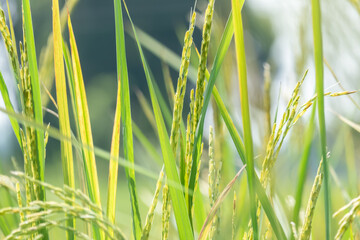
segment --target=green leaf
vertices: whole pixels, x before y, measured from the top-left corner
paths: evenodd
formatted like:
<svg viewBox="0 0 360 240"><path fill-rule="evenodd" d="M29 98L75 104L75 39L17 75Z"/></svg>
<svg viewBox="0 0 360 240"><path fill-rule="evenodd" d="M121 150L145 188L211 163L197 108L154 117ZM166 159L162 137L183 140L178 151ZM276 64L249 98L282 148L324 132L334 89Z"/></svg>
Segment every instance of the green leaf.
<svg viewBox="0 0 360 240"><path fill-rule="evenodd" d="M5 106L9 111L14 111L12 104L9 97L8 90L2 75L0 71L0 91L2 95ZM20 136L20 128L18 123L15 119L10 117L10 122L12 126L16 137L21 148L22 148L22 142Z"/></svg>
<svg viewBox="0 0 360 240"><path fill-rule="evenodd" d="M316 78L316 88L318 108L318 115L320 136L321 148L321 152L323 161L324 183L324 201L325 213L326 235L326 239L329 240L331 236L331 206L330 199L329 176L329 171L327 154L326 131L324 105L324 79L323 72L324 72L322 39L321 24L321 15L320 0L311 0L312 12L313 31L314 51L314 55Z"/></svg>
<svg viewBox="0 0 360 240"><path fill-rule="evenodd" d="M74 94L75 98L76 112L79 130L81 142L83 145L88 147L83 147L85 174L87 183L88 193L91 200L101 209L101 205L100 194L97 171L94 152L90 150L93 149L93 142L88 107L85 90L82 73L79 56L71 22L70 16L68 16L68 22L71 51L73 74L73 78L70 79L74 81L72 84L74 87ZM99 232L99 228L94 224L93 226L96 239L104 239L104 234ZM103 214L100 211L99 214Z"/></svg>
<svg viewBox="0 0 360 240"><path fill-rule="evenodd" d="M121 109L122 108L121 103L121 83L119 78L118 83L117 98L113 129L111 147L110 154L111 152L111 157L109 167L108 187L107 204L107 215L111 223L115 223L116 202L116 198L118 174L118 164L116 160L119 156L120 136ZM113 230L109 229L110 233L113 234Z"/></svg>
<svg viewBox="0 0 360 240"><path fill-rule="evenodd" d="M126 50L125 43L124 28L122 12L121 0L114 0L115 21L116 39L117 73L118 71L117 75L120 80L121 88L121 103L122 127L121 129L124 141L123 146L125 159L127 159L131 165L134 163L133 139L130 100L129 81L128 77L126 57ZM136 190L135 173L132 168L127 168L125 170L128 181L128 185L130 196L131 206L132 210L133 224L133 234L135 239L140 239L142 232L141 219L139 210Z"/></svg>
<svg viewBox="0 0 360 240"><path fill-rule="evenodd" d="M64 66L64 62L62 46L63 41L62 38L60 21L59 10L59 5L58 0L53 0L53 28L54 50L54 66L56 89L57 103L58 107L59 123L60 131L63 135L67 137L71 137L71 133L67 99L66 84ZM73 160L72 146L71 142L61 141L61 156L63 169L64 183L75 190L75 182ZM70 219L66 221L66 226L73 228L75 225L75 219ZM66 234L67 239L75 239L74 232L69 230ZM74 199L74 196L71 197Z"/></svg>
<svg viewBox="0 0 360 240"><path fill-rule="evenodd" d="M254 239L257 240L259 236L258 235L258 228L256 211L256 197L254 189L254 177L255 173L254 168L254 162L253 145L251 129L251 125L249 103L248 97L247 78L246 65L245 48L244 41L242 17L241 13L242 5L239 0L232 0L232 4L234 27L234 34L236 51L236 55L238 71L240 93L241 107L243 125L243 129L245 142L245 152L247 161L247 170L248 182L250 197L250 211L252 222L252 226L254 234Z"/></svg>

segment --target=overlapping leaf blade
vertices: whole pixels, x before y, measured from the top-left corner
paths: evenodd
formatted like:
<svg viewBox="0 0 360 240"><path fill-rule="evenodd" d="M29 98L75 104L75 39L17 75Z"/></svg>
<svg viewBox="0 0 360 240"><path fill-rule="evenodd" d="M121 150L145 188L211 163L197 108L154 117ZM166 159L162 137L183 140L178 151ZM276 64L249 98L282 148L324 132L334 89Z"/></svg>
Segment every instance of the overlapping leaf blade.
<svg viewBox="0 0 360 240"><path fill-rule="evenodd" d="M54 50L54 67L56 88L56 92L58 109L60 132L65 136L70 138L71 136L70 122L69 117L65 75L63 54L62 47L63 42L62 38L60 22L59 5L58 0L53 0L53 28ZM71 142L61 141L61 155L63 168L64 184L72 188L75 188L75 182L73 160L72 146ZM72 228L76 225L74 219L70 219L66 221L66 226ZM67 239L74 239L74 235L73 231L68 230L66 235ZM71 197L74 199L74 196Z"/></svg>
<svg viewBox="0 0 360 240"><path fill-rule="evenodd" d="M330 239L331 233L331 208L330 199L329 176L329 171L327 155L326 127L325 124L324 97L324 78L323 49L322 42L321 19L321 15L320 0L312 0L311 2L313 30L314 51L314 55L316 78L316 90L317 96L318 116L320 136L321 150L322 157L323 161L324 185L324 201L325 213L326 235L326 240Z"/></svg>
<svg viewBox="0 0 360 240"><path fill-rule="evenodd" d="M80 133L80 140L83 145L84 163L85 173L87 184L88 193L91 200L101 209L100 193L97 170L94 152L92 151L93 147L93 142L88 107L82 73L81 66L74 34L71 21L70 16L68 16L68 22L69 34L71 50L71 54L73 74L73 78L69 79L75 81L71 84L74 86L74 91L76 110L75 114L77 115L76 119L77 119L78 132ZM94 232L96 239L103 239L103 233L99 233L99 228L95 225L93 225Z"/></svg>
<svg viewBox="0 0 360 240"><path fill-rule="evenodd" d="M123 141L124 157L129 161L130 165L134 165L133 139L130 100L129 82L127 69L126 52L123 20L122 11L121 0L114 0L115 21L116 43L117 69L117 75L120 80L121 90L121 105L122 125L121 129L123 137ZM138 199L136 189L135 173L133 168L126 168L125 170L128 182L132 212L133 224L133 234L135 239L140 239L142 231L141 220L138 203Z"/></svg>

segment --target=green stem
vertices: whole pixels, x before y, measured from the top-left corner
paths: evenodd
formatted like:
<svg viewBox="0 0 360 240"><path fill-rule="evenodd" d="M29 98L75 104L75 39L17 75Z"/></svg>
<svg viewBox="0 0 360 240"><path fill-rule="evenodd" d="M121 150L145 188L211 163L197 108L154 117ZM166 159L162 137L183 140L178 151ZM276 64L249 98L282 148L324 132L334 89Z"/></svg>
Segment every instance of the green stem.
<svg viewBox="0 0 360 240"><path fill-rule="evenodd" d="M321 29L321 15L320 0L312 0L312 11L313 27L314 49L315 68L316 74L316 89L318 104L318 114L320 134L321 147L321 151L323 160L324 184L324 189L325 213L326 235L326 240L330 239L330 235L331 231L330 226L330 196L328 166L327 158L326 141L326 128L325 124L324 101L324 95L323 58L322 36Z"/></svg>
<svg viewBox="0 0 360 240"><path fill-rule="evenodd" d="M240 1L236 0L232 0L233 13L234 25L234 31L236 51L239 79L240 95L242 115L243 127L244 135L245 151L247 162L247 173L249 186L250 200L250 210L254 235L254 240L258 239L258 231L256 211L256 204L254 186L254 177L255 173L254 168L254 162L253 145L251 129L250 115L248 95L247 82L246 61L244 41L242 18Z"/></svg>

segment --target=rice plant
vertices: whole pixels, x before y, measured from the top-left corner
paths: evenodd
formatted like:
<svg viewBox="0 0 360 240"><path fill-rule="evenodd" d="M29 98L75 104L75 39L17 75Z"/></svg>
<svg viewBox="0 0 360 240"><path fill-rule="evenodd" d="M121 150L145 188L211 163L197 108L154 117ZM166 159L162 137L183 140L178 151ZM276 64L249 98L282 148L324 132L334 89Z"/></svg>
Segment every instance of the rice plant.
<svg viewBox="0 0 360 240"><path fill-rule="evenodd" d="M8 117L18 145L19 157L14 158L10 170L3 170L0 161L0 238L6 239L209 239L358 239L360 235L359 215L360 211L358 168L356 149L360 125L326 106L328 99L348 98L358 112L357 91L346 88L324 56L322 9L319 0L312 0L307 3L312 22L314 63L305 63L296 83L289 89L278 89L278 96L274 95L273 63L265 63L263 69L257 69L263 85L253 93L253 67L248 55L249 37L246 31L248 8L244 0L228 0L230 8L225 21L221 18L214 0L208 0L203 7L195 1L188 17L188 25L179 38L181 46L179 55L138 28L125 0L114 0L113 4L116 66L111 88L116 89L113 100L110 149L98 148L94 142L97 125L92 123L90 112L91 108L84 71L86 67L79 51L81 47L76 37L77 30L73 10L79 0L68 0L61 8L58 0L52 0L52 29L46 44L38 57L30 0L21 0L22 40L17 43L9 2L6 9L0 6L0 30L9 63L17 89L15 101L11 96L8 82L0 71L0 90L4 105L0 110L1 114ZM62 170L54 183L49 176L55 173L45 164L53 157L46 154L49 139L57 144ZM138 71L143 73L145 88L133 87L128 61L140 57ZM332 113L341 123L345 144L333 137L329 131L327 113ZM148 59L147 50L161 60L164 82L155 79ZM325 65L342 90L329 91L324 85L324 73ZM138 104L151 130L138 124ZM332 156L347 160L338 167ZM48 123L44 115L49 112L56 118ZM134 47L139 56L129 55L129 47ZM305 85L316 86L309 95ZM253 95L261 96L261 104L257 103ZM172 71L176 71L176 82L172 82ZM354 0L349 2L358 10L358 4ZM344 166L349 176L344 180ZM133 88L138 99L133 98ZM49 109L50 100L54 109ZM129 44L132 39L136 45ZM104 170L104 161L108 167Z"/></svg>

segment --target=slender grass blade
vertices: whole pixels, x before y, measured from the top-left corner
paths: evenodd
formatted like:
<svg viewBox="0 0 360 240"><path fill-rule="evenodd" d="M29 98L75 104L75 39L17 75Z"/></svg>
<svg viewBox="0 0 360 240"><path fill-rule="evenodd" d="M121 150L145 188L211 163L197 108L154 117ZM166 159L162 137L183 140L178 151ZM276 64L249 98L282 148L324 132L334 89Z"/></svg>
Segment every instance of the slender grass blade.
<svg viewBox="0 0 360 240"><path fill-rule="evenodd" d="M67 96L63 54L62 45L63 41L62 39L60 19L59 9L59 5L58 0L53 0L53 28L54 50L54 69L55 75L56 91L58 110L60 131L63 135L67 137L71 137L71 133L69 116ZM64 184L71 188L75 188L75 182L73 160L72 146L71 142L61 141L61 155L63 168ZM66 221L66 226L72 228L76 225L74 219L70 219ZM66 234L67 239L75 239L74 232L69 230ZM74 199L74 195L70 198Z"/></svg>
<svg viewBox="0 0 360 240"><path fill-rule="evenodd" d="M243 31L241 10L242 6L238 0L232 0L232 4L234 25L234 34L236 50L236 54L238 70L239 78L240 95L242 116L244 136L245 142L245 151L247 162L248 169L247 170L248 182L250 197L250 211L252 222L252 226L254 233L254 240L258 239L258 231L256 211L256 201L254 187L254 177L255 173L254 168L253 143L252 140L250 114L248 96L247 81L246 64L245 51Z"/></svg>
<svg viewBox="0 0 360 240"><path fill-rule="evenodd" d="M330 239L331 235L331 206L330 199L329 176L329 172L327 154L326 131L325 119L324 104L324 79L323 72L324 74L323 53L322 39L321 22L321 15L320 0L311 0L312 12L313 31L314 51L315 66L316 78L316 87L318 110L318 115L320 136L321 148L321 152L323 160L324 186L324 200L325 214L326 236L326 240Z"/></svg>
<svg viewBox="0 0 360 240"><path fill-rule="evenodd" d="M121 84L119 78L118 85L116 108L114 121L111 147L111 151L110 149L111 157L109 167L108 187L107 204L107 215L111 223L115 223L116 198L117 187L118 171L118 164L116 160L119 156L120 136L121 109ZM111 229L108 230L112 233Z"/></svg>
<svg viewBox="0 0 360 240"><path fill-rule="evenodd" d="M126 57L126 50L125 43L124 28L122 12L121 0L114 0L115 27L116 33L116 46L117 66L118 78L120 78L121 90L121 100L122 108L121 106L122 123L123 145L125 159L127 159L130 164L134 164L133 140L132 125L130 102L129 80L128 77ZM132 168L128 168L125 170L128 181L128 184L131 202L133 222L133 234L135 239L140 239L142 232L141 219L139 210L136 190L135 173Z"/></svg>
<svg viewBox="0 0 360 240"><path fill-rule="evenodd" d="M12 104L10 100L7 87L3 78L2 74L0 72L0 91L2 95L3 100L6 108L7 109L10 111L14 111ZM22 142L20 136L20 128L18 123L15 119L10 117L10 122L12 126L16 137L21 148L22 148Z"/></svg>
<svg viewBox="0 0 360 240"><path fill-rule="evenodd" d="M68 14L68 23L71 52L73 72L74 75L72 79L75 82L73 83L74 89L75 102L77 113L76 111L78 124L81 142L85 146L87 146L91 149L83 148L85 173L87 183L88 193L92 201L101 209L101 205L99 185L96 165L94 152L90 150L93 148L93 142L88 107L82 73L80 61L78 51L70 17ZM99 232L99 228L95 225L93 225L94 232L95 238L100 239L104 239L104 234ZM103 213L99 212L100 216Z"/></svg>

